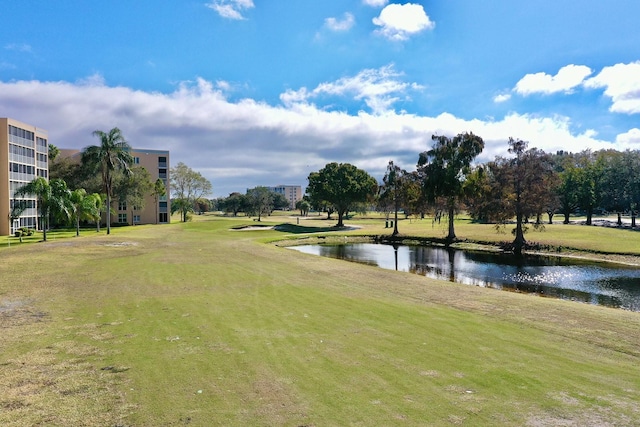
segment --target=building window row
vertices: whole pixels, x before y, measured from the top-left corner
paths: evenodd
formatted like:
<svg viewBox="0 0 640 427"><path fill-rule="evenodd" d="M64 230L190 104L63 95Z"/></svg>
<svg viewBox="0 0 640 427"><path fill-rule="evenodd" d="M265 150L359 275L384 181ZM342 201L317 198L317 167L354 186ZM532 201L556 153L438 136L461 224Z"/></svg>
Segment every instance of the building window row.
<svg viewBox="0 0 640 427"><path fill-rule="evenodd" d="M12 155L20 156L33 159L34 157L35 159L35 150L32 148L28 148L26 147L13 144L9 144L9 154Z"/></svg>
<svg viewBox="0 0 640 427"><path fill-rule="evenodd" d="M12 172L26 174L34 175L35 173L35 166L11 162L9 164L9 171Z"/></svg>
<svg viewBox="0 0 640 427"><path fill-rule="evenodd" d="M9 126L9 135L14 136L28 140L33 141L34 141L34 133L30 131L10 125Z"/></svg>
<svg viewBox="0 0 640 427"><path fill-rule="evenodd" d="M44 151L48 152L48 144L46 139L40 137L36 137L36 145L40 148L44 149Z"/></svg>

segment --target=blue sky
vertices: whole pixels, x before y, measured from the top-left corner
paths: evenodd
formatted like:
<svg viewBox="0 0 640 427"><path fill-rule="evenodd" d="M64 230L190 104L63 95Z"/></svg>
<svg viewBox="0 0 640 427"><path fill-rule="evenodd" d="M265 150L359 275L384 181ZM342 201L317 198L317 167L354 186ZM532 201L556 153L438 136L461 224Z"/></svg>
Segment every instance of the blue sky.
<svg viewBox="0 0 640 427"><path fill-rule="evenodd" d="M506 154L508 137L520 138L545 151L614 148L619 150L640 148L640 31L637 24L640 8L638 0L595 1L541 0L528 2L457 0L399 2L380 0L135 0L42 2L23 0L5 8L0 33L0 114L47 129L51 143L63 148L81 148L96 143L90 132L119 126L133 147L170 150L172 164L182 161L211 179L215 198L259 185L306 184L306 176L332 161L353 163L380 179L389 160L413 170L420 152L430 148L432 133L451 135L471 130L487 142L480 162Z"/></svg>

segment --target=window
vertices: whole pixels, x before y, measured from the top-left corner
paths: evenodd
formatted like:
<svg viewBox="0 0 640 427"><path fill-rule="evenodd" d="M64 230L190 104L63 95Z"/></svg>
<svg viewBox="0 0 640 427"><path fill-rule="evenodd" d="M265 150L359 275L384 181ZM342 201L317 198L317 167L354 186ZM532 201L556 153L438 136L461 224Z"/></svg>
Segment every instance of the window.
<svg viewBox="0 0 640 427"><path fill-rule="evenodd" d="M127 205L126 201L120 201L118 205L118 210L123 211L127 210Z"/></svg>
<svg viewBox="0 0 640 427"><path fill-rule="evenodd" d="M118 223L127 223L127 214L125 213L122 213L118 214Z"/></svg>
<svg viewBox="0 0 640 427"><path fill-rule="evenodd" d="M133 222L134 224L139 223L140 223L140 215L133 215Z"/></svg>
<svg viewBox="0 0 640 427"><path fill-rule="evenodd" d="M140 157L133 157L134 161L132 162L135 164L140 164Z"/></svg>
<svg viewBox="0 0 640 427"><path fill-rule="evenodd" d="M158 157L158 167L161 168L166 168L167 166L167 157L163 156L159 156L161 157Z"/></svg>
<svg viewBox="0 0 640 427"><path fill-rule="evenodd" d="M159 213L159 222L162 223L167 223L168 221L168 213Z"/></svg>

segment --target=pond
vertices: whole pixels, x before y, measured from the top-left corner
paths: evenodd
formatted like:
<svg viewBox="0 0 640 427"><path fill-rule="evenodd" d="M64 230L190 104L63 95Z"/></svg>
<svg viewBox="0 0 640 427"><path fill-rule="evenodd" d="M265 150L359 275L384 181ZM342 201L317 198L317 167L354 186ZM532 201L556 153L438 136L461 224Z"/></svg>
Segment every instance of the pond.
<svg viewBox="0 0 640 427"><path fill-rule="evenodd" d="M368 264L383 268L409 272L433 278L443 279L464 284L506 290L539 294L545 296L566 299L636 311L640 311L640 269L623 265L557 257L530 256L519 258L506 254L466 251L427 246L393 245L369 243L335 245L305 245L289 247L300 252Z"/></svg>

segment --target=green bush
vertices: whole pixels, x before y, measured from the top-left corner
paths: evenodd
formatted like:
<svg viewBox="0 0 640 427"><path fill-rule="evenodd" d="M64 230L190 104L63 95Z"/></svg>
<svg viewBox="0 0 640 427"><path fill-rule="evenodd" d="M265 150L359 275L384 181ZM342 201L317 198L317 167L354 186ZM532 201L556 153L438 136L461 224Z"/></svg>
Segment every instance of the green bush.
<svg viewBox="0 0 640 427"><path fill-rule="evenodd" d="M34 234L35 230L31 228L23 227L22 227L18 230L22 232L22 236L31 236ZM16 237L20 237L18 236L16 235Z"/></svg>

